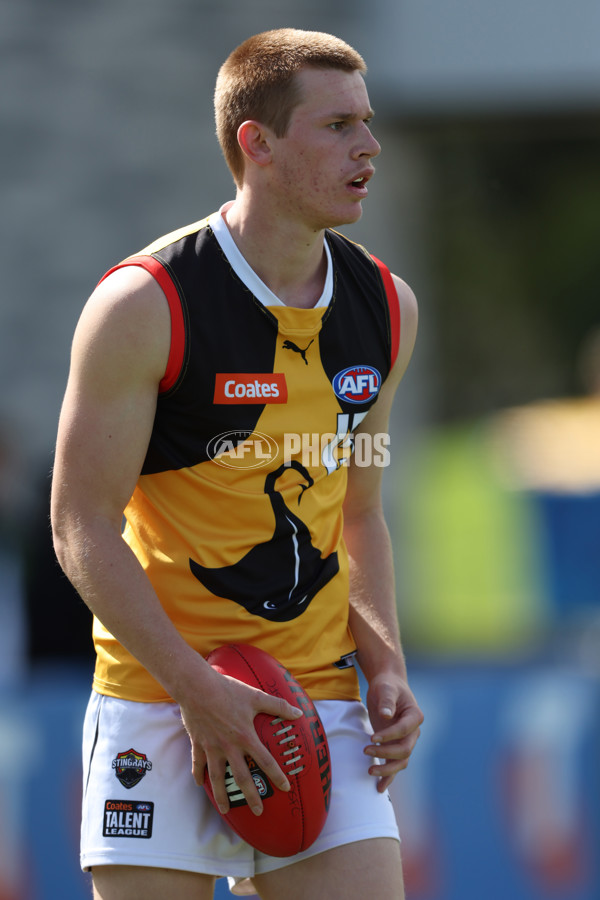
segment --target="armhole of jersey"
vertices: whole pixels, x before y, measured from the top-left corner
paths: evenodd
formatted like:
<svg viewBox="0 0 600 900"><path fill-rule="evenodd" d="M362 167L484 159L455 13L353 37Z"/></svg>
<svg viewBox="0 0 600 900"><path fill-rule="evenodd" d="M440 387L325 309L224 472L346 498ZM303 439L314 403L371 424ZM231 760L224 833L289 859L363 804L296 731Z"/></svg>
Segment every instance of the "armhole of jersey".
<svg viewBox="0 0 600 900"><path fill-rule="evenodd" d="M143 255L130 257L112 268L104 275L101 281L105 280L113 272L127 266L138 266L143 268L151 274L163 290L169 306L171 322L171 337L169 355L164 375L159 384L159 394L163 394L174 387L182 371L185 353L185 323L181 300L178 290L167 270L156 257Z"/></svg>
<svg viewBox="0 0 600 900"><path fill-rule="evenodd" d="M398 295L390 270L382 261L370 254L372 259L378 266L383 282L388 304L390 319L391 366L393 368L395 362L398 354L400 337L400 307Z"/></svg>

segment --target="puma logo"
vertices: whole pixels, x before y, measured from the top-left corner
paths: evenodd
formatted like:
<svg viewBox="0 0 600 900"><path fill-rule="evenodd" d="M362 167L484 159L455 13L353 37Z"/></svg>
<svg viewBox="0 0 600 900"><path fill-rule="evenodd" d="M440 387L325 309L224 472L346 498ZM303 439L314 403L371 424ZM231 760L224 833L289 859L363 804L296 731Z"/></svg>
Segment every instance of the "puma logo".
<svg viewBox="0 0 600 900"><path fill-rule="evenodd" d="M283 343L283 349L289 349L300 354L306 365L308 365L308 362L306 358L306 353L314 340L312 338L307 347L303 349L299 347L293 342L289 340L285 340Z"/></svg>

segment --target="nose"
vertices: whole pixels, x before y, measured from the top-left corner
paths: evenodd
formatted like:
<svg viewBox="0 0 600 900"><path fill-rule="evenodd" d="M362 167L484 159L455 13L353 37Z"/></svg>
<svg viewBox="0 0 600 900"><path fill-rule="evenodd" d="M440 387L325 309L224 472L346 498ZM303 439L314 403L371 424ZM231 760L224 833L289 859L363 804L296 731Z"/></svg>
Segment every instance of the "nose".
<svg viewBox="0 0 600 900"><path fill-rule="evenodd" d="M357 143L356 158L364 157L371 158L378 156L381 151L381 146L373 135L367 123L363 121L360 139Z"/></svg>

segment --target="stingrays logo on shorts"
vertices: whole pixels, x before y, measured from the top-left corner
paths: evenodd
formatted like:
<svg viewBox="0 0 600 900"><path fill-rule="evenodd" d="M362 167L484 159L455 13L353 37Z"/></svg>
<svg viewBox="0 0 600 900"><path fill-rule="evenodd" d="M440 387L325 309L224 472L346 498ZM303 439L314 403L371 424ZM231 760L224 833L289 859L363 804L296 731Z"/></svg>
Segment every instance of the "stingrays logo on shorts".
<svg viewBox="0 0 600 900"><path fill-rule="evenodd" d="M352 403L361 404L368 402L376 396L380 389L382 382L381 376L378 370L371 366L362 366L358 365L344 369L333 378L333 388L338 399Z"/></svg>
<svg viewBox="0 0 600 900"><path fill-rule="evenodd" d="M147 758L145 754L140 753L132 748L128 750L117 754L117 757L112 762L112 767L115 771L116 777L123 786L128 789L132 788L140 782L147 772L152 769L152 764Z"/></svg>

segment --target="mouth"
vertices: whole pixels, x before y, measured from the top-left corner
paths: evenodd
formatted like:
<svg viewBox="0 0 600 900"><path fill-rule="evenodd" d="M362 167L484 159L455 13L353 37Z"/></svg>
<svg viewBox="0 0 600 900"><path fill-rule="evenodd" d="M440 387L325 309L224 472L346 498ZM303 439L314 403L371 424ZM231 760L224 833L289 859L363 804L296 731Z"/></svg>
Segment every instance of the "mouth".
<svg viewBox="0 0 600 900"><path fill-rule="evenodd" d="M373 170L369 170L369 171L359 175L347 183L348 188L352 190L353 193L357 194L361 197L365 197L368 193L367 184L373 174Z"/></svg>

